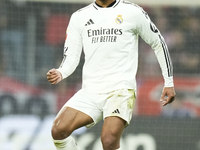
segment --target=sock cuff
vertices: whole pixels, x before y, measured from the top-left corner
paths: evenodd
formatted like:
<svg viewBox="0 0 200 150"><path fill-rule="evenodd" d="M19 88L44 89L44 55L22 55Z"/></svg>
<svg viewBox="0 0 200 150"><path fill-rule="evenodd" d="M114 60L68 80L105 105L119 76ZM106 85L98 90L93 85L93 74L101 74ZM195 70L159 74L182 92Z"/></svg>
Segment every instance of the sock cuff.
<svg viewBox="0 0 200 150"><path fill-rule="evenodd" d="M56 140L52 139L54 143L55 146L58 147L62 148L66 146L67 143L71 141L70 137L67 137L67 138L60 140Z"/></svg>
<svg viewBox="0 0 200 150"><path fill-rule="evenodd" d="M70 136L62 140L54 140L53 138L54 145L56 146L57 150L59 149L60 150L64 150L66 147L71 150L77 150L77 145L73 137Z"/></svg>

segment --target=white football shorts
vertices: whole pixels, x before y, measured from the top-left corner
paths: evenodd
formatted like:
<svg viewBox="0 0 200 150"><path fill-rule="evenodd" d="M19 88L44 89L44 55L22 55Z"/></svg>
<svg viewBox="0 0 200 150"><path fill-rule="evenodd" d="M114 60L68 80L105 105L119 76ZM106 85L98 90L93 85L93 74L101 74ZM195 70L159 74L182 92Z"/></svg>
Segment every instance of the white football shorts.
<svg viewBox="0 0 200 150"><path fill-rule="evenodd" d="M111 92L105 93L92 93L83 89L81 89L68 101L66 103L63 107L70 107L80 111L88 115L92 118L94 122L93 123L86 126L88 128L92 127L93 126L101 120L107 118L105 117L115 116L119 117L125 120L126 121L126 125L129 125L131 120L134 106L136 97L135 91L132 89L119 89Z"/></svg>

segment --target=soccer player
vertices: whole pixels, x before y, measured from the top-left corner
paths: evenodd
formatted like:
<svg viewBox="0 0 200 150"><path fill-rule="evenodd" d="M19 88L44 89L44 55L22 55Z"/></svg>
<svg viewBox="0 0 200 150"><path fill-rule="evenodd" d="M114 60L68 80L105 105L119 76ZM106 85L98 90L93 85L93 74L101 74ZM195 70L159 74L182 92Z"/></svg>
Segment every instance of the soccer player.
<svg viewBox="0 0 200 150"><path fill-rule="evenodd" d="M80 127L85 126L89 128L93 126L102 119L104 119L101 136L101 140L104 150L115 150L120 148L120 139L124 129L130 122L136 97L136 82L135 78L138 65L138 36L141 36L143 40L151 46L155 53L161 68L164 79L164 86L161 98L161 102L164 106L172 102L175 97L175 93L173 81L172 62L165 42L159 31L150 19L147 13L138 5L121 0L96 0L88 6L77 11L72 15L67 30L67 36L64 47L64 57L59 69L51 69L47 74L47 78L51 84L56 84L70 75L76 68L79 62L82 49L84 50L85 58L85 62L83 68L82 87L62 108L55 119L52 128L52 137L57 150L77 150L78 148L76 143L70 135L73 131Z"/></svg>

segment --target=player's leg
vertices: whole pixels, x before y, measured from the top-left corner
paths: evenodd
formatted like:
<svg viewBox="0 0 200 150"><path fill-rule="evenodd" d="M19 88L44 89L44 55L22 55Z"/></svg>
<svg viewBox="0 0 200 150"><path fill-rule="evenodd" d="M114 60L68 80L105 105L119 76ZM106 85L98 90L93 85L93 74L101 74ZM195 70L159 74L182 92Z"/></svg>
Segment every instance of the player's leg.
<svg viewBox="0 0 200 150"><path fill-rule="evenodd" d="M55 120L52 127L52 136L54 140L54 143L57 149L58 150L77 150L77 146L74 140L70 135L73 131L81 127L89 124L93 122L93 119L89 116L75 109L68 107L64 106L60 111L55 119Z"/></svg>
<svg viewBox="0 0 200 150"><path fill-rule="evenodd" d="M104 150L115 150L119 148L120 146L120 139L122 134L125 127L129 125L132 115L134 105L135 101L135 93L133 89L119 89L108 93L106 102L103 108L103 114L104 122L102 130L101 140L103 145Z"/></svg>
<svg viewBox="0 0 200 150"><path fill-rule="evenodd" d="M114 117L109 117L105 118L104 123L102 128L101 139L103 147L104 150L117 150L120 146L120 139L124 129L126 125L126 121L118 117L112 116Z"/></svg>

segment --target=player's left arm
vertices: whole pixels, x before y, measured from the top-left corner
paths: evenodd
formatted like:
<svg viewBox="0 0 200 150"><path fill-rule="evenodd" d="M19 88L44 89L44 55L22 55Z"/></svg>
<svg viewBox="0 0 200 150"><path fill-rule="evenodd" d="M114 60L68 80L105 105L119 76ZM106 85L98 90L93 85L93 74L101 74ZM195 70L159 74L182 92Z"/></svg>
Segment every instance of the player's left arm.
<svg viewBox="0 0 200 150"><path fill-rule="evenodd" d="M173 78L173 67L172 63L168 49L167 45L166 45L165 41L160 32L151 20L146 12L141 8L140 7L140 11L138 11L137 33L141 36L143 40L151 46L155 53L162 71L162 74L165 82L160 101L163 105L164 106L174 101L175 97L175 92Z"/></svg>

